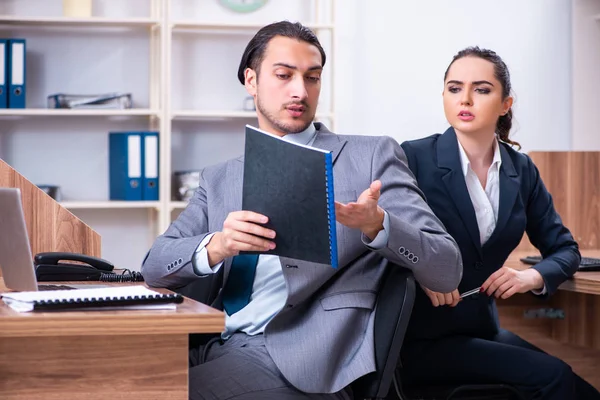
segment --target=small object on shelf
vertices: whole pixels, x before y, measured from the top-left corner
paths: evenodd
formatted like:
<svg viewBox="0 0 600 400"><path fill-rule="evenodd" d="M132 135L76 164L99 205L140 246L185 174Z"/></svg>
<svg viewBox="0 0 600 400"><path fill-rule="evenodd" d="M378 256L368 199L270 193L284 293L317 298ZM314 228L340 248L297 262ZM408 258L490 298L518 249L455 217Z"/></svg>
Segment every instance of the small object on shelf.
<svg viewBox="0 0 600 400"><path fill-rule="evenodd" d="M62 196L60 190L60 186L52 185L37 185L39 189L40 189L45 193L51 197L53 199L60 202L62 200Z"/></svg>
<svg viewBox="0 0 600 400"><path fill-rule="evenodd" d="M240 13L248 13L253 12L259 9L264 6L267 2L267 0L219 0L219 3L226 8L232 11Z"/></svg>
<svg viewBox="0 0 600 400"><path fill-rule="evenodd" d="M67 17L84 18L88 18L92 16L92 0L63 0L63 15Z"/></svg>
<svg viewBox="0 0 600 400"><path fill-rule="evenodd" d="M173 199L177 201L189 201L193 195L195 191L199 186L200 178L201 171L175 171L173 174L172 192Z"/></svg>
<svg viewBox="0 0 600 400"><path fill-rule="evenodd" d="M61 108L72 109L128 109L132 108L132 97L130 93L116 93L110 93L90 95L72 94L59 93L50 95L47 98L47 107L51 109L57 109Z"/></svg>
<svg viewBox="0 0 600 400"><path fill-rule="evenodd" d="M248 96L244 98L243 110L246 111L256 111L255 104L253 96Z"/></svg>

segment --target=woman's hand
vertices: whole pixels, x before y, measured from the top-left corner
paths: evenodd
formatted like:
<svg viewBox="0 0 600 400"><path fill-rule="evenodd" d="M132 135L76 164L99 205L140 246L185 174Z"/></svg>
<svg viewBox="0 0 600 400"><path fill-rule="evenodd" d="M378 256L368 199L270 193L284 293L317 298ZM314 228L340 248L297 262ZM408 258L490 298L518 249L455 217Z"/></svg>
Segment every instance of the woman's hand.
<svg viewBox="0 0 600 400"><path fill-rule="evenodd" d="M537 270L530 268L521 271L506 267L502 267L491 275L481 286L481 293L485 292L489 296L494 296L497 298L507 299L516 293L524 293L533 290L541 290L544 286L544 282L542 276Z"/></svg>

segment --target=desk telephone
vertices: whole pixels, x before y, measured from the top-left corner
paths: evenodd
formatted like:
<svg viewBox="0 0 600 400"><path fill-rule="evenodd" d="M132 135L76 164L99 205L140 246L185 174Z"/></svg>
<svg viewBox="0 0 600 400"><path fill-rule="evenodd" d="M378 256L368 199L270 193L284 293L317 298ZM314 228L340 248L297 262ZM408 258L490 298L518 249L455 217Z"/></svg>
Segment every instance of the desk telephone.
<svg viewBox="0 0 600 400"><path fill-rule="evenodd" d="M82 254L62 252L46 252L35 254L34 259L35 272L38 282L43 281L99 281L118 282L143 281L143 276L138 272L126 270L119 274L112 272L115 266L108 261L103 259ZM65 263L59 261L74 261L79 263Z"/></svg>

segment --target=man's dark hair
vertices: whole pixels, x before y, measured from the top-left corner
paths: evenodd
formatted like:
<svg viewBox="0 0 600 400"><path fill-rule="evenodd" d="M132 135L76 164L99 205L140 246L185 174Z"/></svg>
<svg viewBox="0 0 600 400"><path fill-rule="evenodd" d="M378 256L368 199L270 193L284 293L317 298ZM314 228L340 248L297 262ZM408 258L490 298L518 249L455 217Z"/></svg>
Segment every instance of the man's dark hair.
<svg viewBox="0 0 600 400"><path fill-rule="evenodd" d="M245 72L246 68L251 68L259 75L260 66L264 58L265 51L270 40L277 36L287 37L308 43L315 46L319 50L321 57L321 66L325 66L326 57L325 52L314 32L298 22L280 21L268 25L260 29L250 41L247 46L244 52L238 68L238 78L241 84L245 85Z"/></svg>

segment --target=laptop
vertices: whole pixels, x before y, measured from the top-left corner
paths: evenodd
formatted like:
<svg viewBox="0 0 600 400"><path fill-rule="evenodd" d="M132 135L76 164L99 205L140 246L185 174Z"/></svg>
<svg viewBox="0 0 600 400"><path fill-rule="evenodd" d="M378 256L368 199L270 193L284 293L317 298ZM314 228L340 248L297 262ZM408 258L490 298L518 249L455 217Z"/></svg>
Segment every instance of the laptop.
<svg viewBox="0 0 600 400"><path fill-rule="evenodd" d="M20 188L7 188L1 187L0 192L0 269L6 287L11 290L20 291L54 290L59 289L74 289L75 287L64 285L38 285L23 211Z"/></svg>

